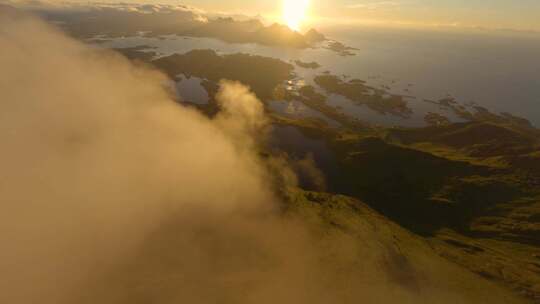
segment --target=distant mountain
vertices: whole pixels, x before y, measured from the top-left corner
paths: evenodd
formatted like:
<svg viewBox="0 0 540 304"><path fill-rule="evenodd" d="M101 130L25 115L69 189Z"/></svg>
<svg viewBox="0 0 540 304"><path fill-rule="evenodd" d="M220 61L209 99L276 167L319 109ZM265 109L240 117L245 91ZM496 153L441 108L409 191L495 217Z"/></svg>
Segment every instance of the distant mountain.
<svg viewBox="0 0 540 304"><path fill-rule="evenodd" d="M284 25L276 23L267 26L258 18L248 19L244 18L238 19L227 17L208 18L197 11L191 10L185 7L175 7L148 5L136 6L130 5L128 9L116 6L110 7L89 8L82 10L39 10L38 13L46 18L59 24L74 36L84 39L88 39L100 35L110 38L139 35L142 33L146 36L157 36L173 34L182 36L197 37L210 37L233 43L256 43L264 45L289 47L294 48L307 48L327 40L325 36L313 28L304 35L291 29ZM348 49L344 45L341 50L336 48L335 52L343 52L343 48Z"/></svg>
<svg viewBox="0 0 540 304"><path fill-rule="evenodd" d="M325 36L314 29L311 29L304 35L306 40L310 43L318 43L327 40L327 39Z"/></svg>
<svg viewBox="0 0 540 304"><path fill-rule="evenodd" d="M280 24L275 23L268 27L264 27L258 30L254 35L254 41L262 44L275 45L286 46L300 48L305 48L311 45L304 35L292 30L288 27Z"/></svg>

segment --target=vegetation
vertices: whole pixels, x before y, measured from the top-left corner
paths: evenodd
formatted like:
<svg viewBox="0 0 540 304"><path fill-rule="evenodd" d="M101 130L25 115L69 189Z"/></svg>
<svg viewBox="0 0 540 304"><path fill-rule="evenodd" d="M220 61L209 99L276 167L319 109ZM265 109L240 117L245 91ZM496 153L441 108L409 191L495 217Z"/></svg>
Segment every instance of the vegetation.
<svg viewBox="0 0 540 304"><path fill-rule="evenodd" d="M272 98L275 88L293 77L292 73L294 66L277 59L238 53L229 55L218 55L214 50L194 50L184 54L174 54L170 56L157 59L152 62L155 66L164 71L173 78L177 75L181 73L209 80L217 83L222 79L226 79L239 81L249 86L257 95L260 99L267 100Z"/></svg>
<svg viewBox="0 0 540 304"><path fill-rule="evenodd" d="M539 139L534 131L529 132L488 122L472 122L438 127L431 127L416 129L367 129L363 132L331 131L319 132L319 139L325 142L334 151L337 161L335 171L329 171L328 191L356 197L397 223L426 238L440 255L465 267L486 278L503 283L534 301L540 299L540 257L537 252L540 245L540 177L538 147ZM296 124L310 136L318 133L308 125Z"/></svg>
<svg viewBox="0 0 540 304"><path fill-rule="evenodd" d="M447 117L437 113L429 112L431 113L426 114L424 118L424 120L428 125L433 126L441 126L448 125L451 123L449 119Z"/></svg>
<svg viewBox="0 0 540 304"><path fill-rule="evenodd" d="M341 128L330 128L323 121L285 118L275 114L270 116L275 124L299 129L306 136L326 147L331 153L333 161L317 164L326 176L328 194L287 189L284 193L286 211L296 213L323 224L322 234L332 231L360 237L355 231L372 220L377 227L391 225L379 219L378 212L415 234L397 232L400 228L391 228L393 235L401 235L399 245L424 240L439 255L466 268L487 279L502 283L534 301L540 300L540 258L537 253L540 243L540 132L523 119L507 114L494 114L479 107L466 107L450 99L439 101L439 106L451 108L469 121L465 123L451 123L435 113L426 118L433 125L417 129L373 127L357 120L328 105L325 96L317 92L313 86L304 86L294 91L286 90L282 84L293 78L293 66L279 60L243 54L221 56L210 50L196 50L183 55L174 55L151 62L172 76L182 73L208 79L202 84L212 96L217 90L216 82L223 78L242 81L250 86L264 101L278 96L284 100L297 100L339 122ZM334 75L327 74L316 77L315 82L328 92L342 95L359 104L363 104L380 113L402 116L410 115L411 111L403 97L390 95L383 90L368 86L364 81L356 79L347 81ZM410 269L404 272L389 271L396 281L415 282L414 271ZM283 147L284 151L297 158L305 157L293 148ZM212 102L201 109L210 115L217 110ZM393 263L405 259L399 255Z"/></svg>
<svg viewBox="0 0 540 304"><path fill-rule="evenodd" d="M371 109L381 114L390 114L402 117L408 117L412 114L412 110L408 106L406 101L403 96L389 94L386 91L368 86L364 81L357 79L346 81L335 75L326 74L315 77L315 83L328 92L344 96L359 105L366 105Z"/></svg>

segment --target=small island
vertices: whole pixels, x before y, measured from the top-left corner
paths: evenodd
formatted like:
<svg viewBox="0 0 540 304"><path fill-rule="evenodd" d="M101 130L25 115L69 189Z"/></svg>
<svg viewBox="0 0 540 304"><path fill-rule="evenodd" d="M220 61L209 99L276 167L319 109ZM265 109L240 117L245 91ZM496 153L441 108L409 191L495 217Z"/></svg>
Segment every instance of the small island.
<svg viewBox="0 0 540 304"><path fill-rule="evenodd" d="M298 66L302 68L311 69L317 69L321 67L321 66L319 63L315 62L304 62L300 60L296 60L295 63Z"/></svg>
<svg viewBox="0 0 540 304"><path fill-rule="evenodd" d="M327 39L324 35L313 29L303 34L291 29L286 25L275 23L270 25L266 25L258 19L237 20L231 17L216 17L212 18L188 9L182 10L148 11L142 12L109 8L105 9L92 8L77 13L77 18L73 18L70 12L57 11L54 15L46 15L53 21L61 24L63 28L73 36L85 40L101 40L135 36L154 37L161 39L166 35L174 35L186 37L198 37L213 38L232 43L255 43L264 45L302 49L316 47ZM327 48L343 56L355 55L349 52L354 49L332 40Z"/></svg>
<svg viewBox="0 0 540 304"><path fill-rule="evenodd" d="M499 114L491 112L489 109L480 106L474 103L463 104L459 102L452 96L448 96L437 100L428 100L426 99L423 101L437 105L443 109L450 110L458 117L466 121L491 122L493 123L510 125L529 130L537 131L529 120L504 112Z"/></svg>
<svg viewBox="0 0 540 304"><path fill-rule="evenodd" d="M365 105L371 109L381 114L389 114L405 118L409 118L413 111L408 107L408 103L403 96L390 94L387 91L366 85L365 81L357 79L346 81L336 75L324 74L315 77L314 82L329 93L341 95L349 99L359 105Z"/></svg>
<svg viewBox="0 0 540 304"><path fill-rule="evenodd" d="M328 44L325 48L329 50L333 51L344 57L349 56L353 56L357 55L352 51L358 50L358 49L347 46L340 42L336 41L332 41L328 43Z"/></svg>

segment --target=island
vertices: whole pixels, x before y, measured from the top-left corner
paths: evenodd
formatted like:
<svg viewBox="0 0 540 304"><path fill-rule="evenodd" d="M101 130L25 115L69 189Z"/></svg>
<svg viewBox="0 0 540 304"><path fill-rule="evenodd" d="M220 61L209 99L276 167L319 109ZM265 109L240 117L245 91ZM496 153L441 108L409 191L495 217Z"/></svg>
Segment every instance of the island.
<svg viewBox="0 0 540 304"><path fill-rule="evenodd" d="M384 90L368 86L364 80L354 79L347 81L342 78L335 75L327 74L315 76L314 82L329 93L341 95L349 99L359 105L365 105L371 109L381 114L389 114L406 118L412 114L412 110L408 107L407 102L403 96L391 94Z"/></svg>
<svg viewBox="0 0 540 304"><path fill-rule="evenodd" d="M268 100L272 98L275 88L286 81L293 78L293 74L294 66L281 60L272 58L239 53L235 54L222 55L218 55L214 50L194 50L184 54L175 54L150 61L155 66L165 72L172 78L181 73L198 77L217 83L222 79L226 79L239 81L247 85L263 100Z"/></svg>
<svg viewBox="0 0 540 304"><path fill-rule="evenodd" d="M276 23L267 26L258 19L237 20L231 17L208 17L187 7L180 9L153 8L143 5L135 6L130 10L118 9L110 6L90 8L77 12L75 19L73 13L69 11L57 11L53 12L41 11L36 12L52 22L57 23L74 37L88 40L92 39L101 40L142 35L148 37L161 37L165 35L174 35L186 37L202 37L213 38L232 43L255 43L264 45L304 49L314 47L327 40L325 36L314 29L302 34L284 25ZM332 40L326 48L336 52L341 55L355 55L349 52L354 49Z"/></svg>
<svg viewBox="0 0 540 304"><path fill-rule="evenodd" d="M287 83L294 78L294 66L281 60L245 54L221 55L212 50L196 50L183 54L176 54L152 60L148 62L173 77L179 74L191 75L205 79L203 85L212 97L217 90L217 82L223 78L246 82L263 101L279 99L298 101L340 123L338 128L313 120L285 117L274 114L268 115L273 127L296 131L326 148L324 157L309 147L281 146L288 162L304 158L309 151L326 178L325 190L287 191L280 194L289 200L287 207L300 212L313 212L313 207L330 217L333 226L340 227L349 222L334 218L343 207L347 209L347 220L368 208L401 226L416 239L424 243L439 256L490 281L503 284L521 296L534 300L540 297L538 274L540 270L538 247L540 241L540 132L527 121L508 113L496 114L475 104L463 104L449 97L436 101L428 101L461 117L465 122L454 123L440 113L430 112L424 117L430 126L419 128L373 126L352 118L341 110L328 105L327 98L312 85L305 85L293 90L287 90ZM354 103L367 106L378 113L406 117L412 113L404 96L393 95L385 89L371 86L365 81L324 73L315 77L315 83L326 92L347 97ZM125 49L127 55L137 58L142 49ZM264 155L271 156L275 146L262 147ZM319 162L330 154L331 162ZM204 108L206 114L215 113Z"/></svg>
<svg viewBox="0 0 540 304"><path fill-rule="evenodd" d="M317 69L321 67L321 65L316 62L304 62L300 60L295 60L295 64L300 67L302 68L311 69Z"/></svg>
<svg viewBox="0 0 540 304"><path fill-rule="evenodd" d="M330 41L326 47L325 48L329 50L333 51L344 57L348 56L352 56L356 55L353 51L359 50L358 49L347 46L340 42L336 41Z"/></svg>
<svg viewBox="0 0 540 304"><path fill-rule="evenodd" d="M490 110L486 108L473 103L464 104L459 102L453 96L448 96L435 101L426 99L423 101L437 105L443 109L451 110L457 116L466 121L479 121L490 122L500 124L505 124L515 126L535 132L537 131L529 120L509 113L504 112L499 114L491 112Z"/></svg>

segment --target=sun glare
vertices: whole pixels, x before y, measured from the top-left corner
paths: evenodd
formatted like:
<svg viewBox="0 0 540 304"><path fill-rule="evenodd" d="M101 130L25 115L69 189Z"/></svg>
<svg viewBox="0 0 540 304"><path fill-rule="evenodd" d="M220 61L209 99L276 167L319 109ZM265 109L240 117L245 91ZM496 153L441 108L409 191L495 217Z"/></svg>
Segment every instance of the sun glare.
<svg viewBox="0 0 540 304"><path fill-rule="evenodd" d="M309 5L309 0L283 0L283 20L292 30L299 31L302 23L306 17Z"/></svg>

